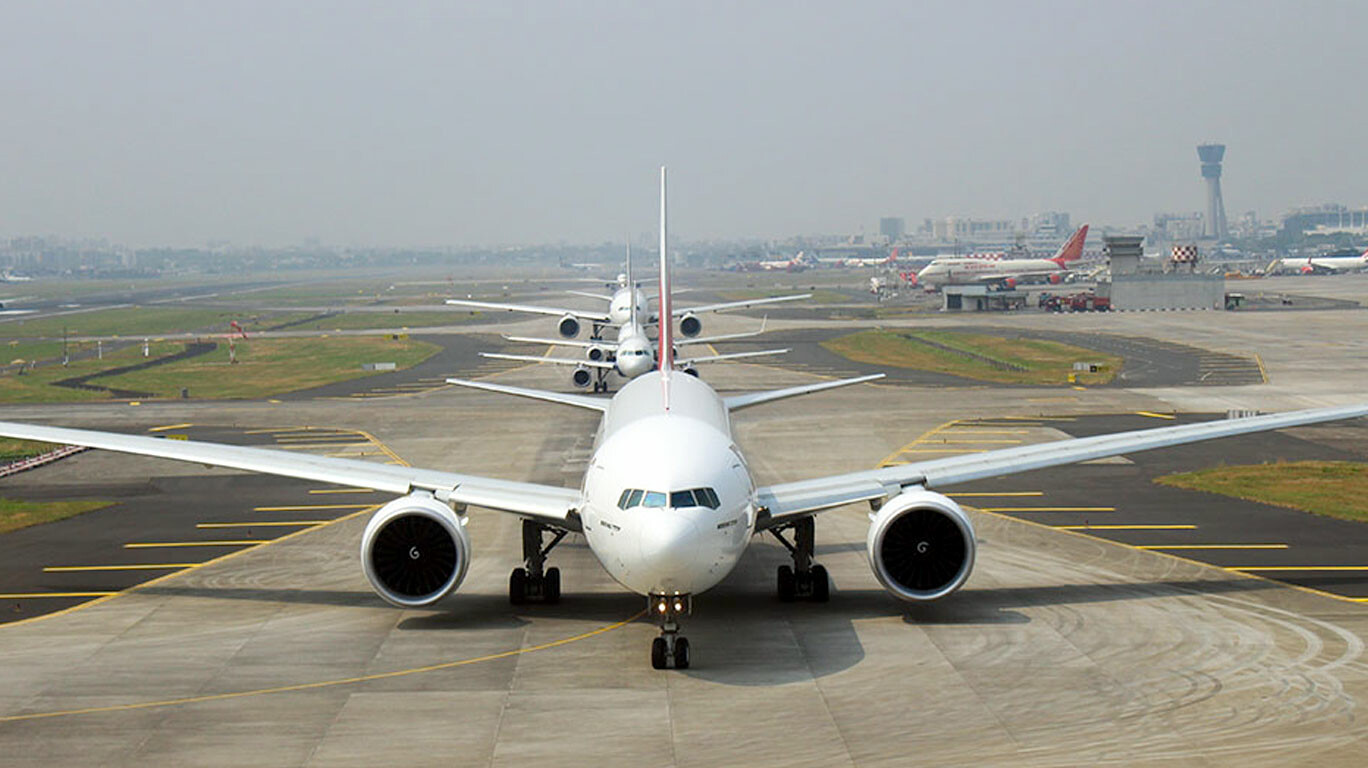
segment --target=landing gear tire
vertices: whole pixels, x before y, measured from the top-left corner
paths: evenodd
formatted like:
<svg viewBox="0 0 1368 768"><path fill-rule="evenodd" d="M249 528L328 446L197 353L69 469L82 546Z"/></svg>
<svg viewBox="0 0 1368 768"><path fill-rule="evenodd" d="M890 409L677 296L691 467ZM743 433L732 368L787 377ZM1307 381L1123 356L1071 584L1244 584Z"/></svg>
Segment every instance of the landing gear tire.
<svg viewBox="0 0 1368 768"><path fill-rule="evenodd" d="M658 670L667 668L667 660L668 652L667 643L664 637L658 637L653 640L651 648L651 663L653 668Z"/></svg>
<svg viewBox="0 0 1368 768"><path fill-rule="evenodd" d="M561 582L559 569L555 566L546 570L544 578L543 597L545 603L550 604L555 604L559 602L560 596L560 586Z"/></svg>
<svg viewBox="0 0 1368 768"><path fill-rule="evenodd" d="M810 572L811 584L810 600L813 602L824 603L829 602L829 579L827 571L823 565L813 565Z"/></svg>
<svg viewBox="0 0 1368 768"><path fill-rule="evenodd" d="M795 576L792 568L788 565L780 565L777 571L777 589L778 599L782 602L793 602L796 594L796 587Z"/></svg>
<svg viewBox="0 0 1368 768"><path fill-rule="evenodd" d="M525 603L527 598L528 575L526 569L522 568L516 568L511 572L509 582L509 600L512 605L521 605Z"/></svg>
<svg viewBox="0 0 1368 768"><path fill-rule="evenodd" d="M676 638L673 654L674 669L685 669L689 668L691 658L689 641L683 637Z"/></svg>

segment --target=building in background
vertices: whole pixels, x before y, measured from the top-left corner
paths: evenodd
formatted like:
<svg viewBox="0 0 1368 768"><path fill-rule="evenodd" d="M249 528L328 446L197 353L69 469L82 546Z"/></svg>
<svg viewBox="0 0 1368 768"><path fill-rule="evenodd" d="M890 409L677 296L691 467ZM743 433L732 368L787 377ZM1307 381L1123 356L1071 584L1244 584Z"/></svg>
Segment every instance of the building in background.
<svg viewBox="0 0 1368 768"><path fill-rule="evenodd" d="M906 231L905 220L901 217L885 217L880 219L879 226L879 230L881 235L888 238L890 242L896 242L902 239Z"/></svg>

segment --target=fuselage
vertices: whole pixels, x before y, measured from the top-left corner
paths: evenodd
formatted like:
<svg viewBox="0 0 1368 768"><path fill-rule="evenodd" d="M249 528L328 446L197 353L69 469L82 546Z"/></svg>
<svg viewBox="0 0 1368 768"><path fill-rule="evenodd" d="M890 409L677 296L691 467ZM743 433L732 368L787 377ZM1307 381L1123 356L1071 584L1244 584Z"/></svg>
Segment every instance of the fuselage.
<svg viewBox="0 0 1368 768"><path fill-rule="evenodd" d="M1068 270L1051 259L1030 259L996 260L968 257L955 257L946 259L937 259L922 269L917 275L918 283L929 286L937 286L959 282L971 282L998 279L1007 279L1039 275L1062 274Z"/></svg>
<svg viewBox="0 0 1368 768"><path fill-rule="evenodd" d="M1354 271L1368 269L1368 251L1363 254L1355 256L1280 258L1280 268L1308 272L1320 271L1327 272Z"/></svg>
<svg viewBox="0 0 1368 768"><path fill-rule="evenodd" d="M628 589L641 594L696 594L714 586L734 568L756 527L755 487L746 464L731 435L729 415L723 401L708 385L695 377L674 373L669 378L669 405L667 409L661 374L657 371L634 378L613 397L603 418L584 483L583 530L590 549L610 575Z"/></svg>
<svg viewBox="0 0 1368 768"><path fill-rule="evenodd" d="M624 287L616 290L610 300L609 315L611 322L615 325L620 325L630 322L632 318L632 301L636 301L636 315L640 318L646 318L648 313L647 296L641 289L633 287Z"/></svg>

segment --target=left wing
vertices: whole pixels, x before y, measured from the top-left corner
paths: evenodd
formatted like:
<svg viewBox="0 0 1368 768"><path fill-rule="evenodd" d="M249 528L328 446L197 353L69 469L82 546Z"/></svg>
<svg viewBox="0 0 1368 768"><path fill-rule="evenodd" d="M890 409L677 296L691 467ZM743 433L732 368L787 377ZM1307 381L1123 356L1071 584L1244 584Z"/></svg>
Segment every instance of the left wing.
<svg viewBox="0 0 1368 768"><path fill-rule="evenodd" d="M607 369L615 369L615 363L585 359L576 359L497 353L480 352L480 356L488 358L526 362L579 366Z"/></svg>
<svg viewBox="0 0 1368 768"><path fill-rule="evenodd" d="M709 363L727 360L739 359L788 353L791 349L777 349L710 355L684 359L679 359L675 361L676 366L681 368L703 363Z"/></svg>
<svg viewBox="0 0 1368 768"><path fill-rule="evenodd" d="M446 299L445 304L455 306L496 311L522 312L547 315L570 315L577 318L589 320L593 322L606 323L612 321L607 312L596 312L565 308L559 308L547 306L476 301L472 300Z"/></svg>
<svg viewBox="0 0 1368 768"><path fill-rule="evenodd" d="M791 519L852 502L895 496L904 486L936 487L1206 440L1368 415L1368 403L1352 406L1316 409L1094 436L950 457L758 488L757 503L767 511L758 526L763 529Z"/></svg>
<svg viewBox="0 0 1368 768"><path fill-rule="evenodd" d="M777 297L772 297L721 303L690 307L675 308L671 311L672 316L680 316L690 313L715 312L754 306L786 302L810 298L812 294L802 294Z"/></svg>
<svg viewBox="0 0 1368 768"><path fill-rule="evenodd" d="M570 514L583 502L580 490L358 460L309 455L273 449L171 439L0 421L0 436L93 448L356 487L362 487L402 495L417 490L428 490L441 499L538 518L563 527L577 527Z"/></svg>

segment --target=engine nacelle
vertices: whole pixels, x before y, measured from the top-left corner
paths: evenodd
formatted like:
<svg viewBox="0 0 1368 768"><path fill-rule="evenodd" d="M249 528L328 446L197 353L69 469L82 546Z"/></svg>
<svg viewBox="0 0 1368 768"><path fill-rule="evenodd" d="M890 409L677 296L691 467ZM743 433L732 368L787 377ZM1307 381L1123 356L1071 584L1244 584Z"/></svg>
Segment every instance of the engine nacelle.
<svg viewBox="0 0 1368 768"><path fill-rule="evenodd" d="M967 515L954 501L944 495L920 489L909 489L887 501L874 516L867 538L867 552L873 572L883 586L900 599L911 602L930 601L949 595L965 583L973 567L976 549L975 535Z"/></svg>
<svg viewBox="0 0 1368 768"><path fill-rule="evenodd" d="M699 376L697 369L691 366L683 368L683 373L696 378Z"/></svg>
<svg viewBox="0 0 1368 768"><path fill-rule="evenodd" d="M607 352L604 348L597 346L589 346L586 353L589 360L598 362L605 360L607 356Z"/></svg>
<svg viewBox="0 0 1368 768"><path fill-rule="evenodd" d="M583 389L587 388L591 385L593 378L592 372L586 366L579 366L572 372L572 383L575 387Z"/></svg>
<svg viewBox="0 0 1368 768"><path fill-rule="evenodd" d="M564 338L575 338L578 334L580 330L580 323L578 319L572 315L566 314L558 321L557 328L559 334Z"/></svg>
<svg viewBox="0 0 1368 768"><path fill-rule="evenodd" d="M692 313L685 313L681 318L679 322L679 327L681 335L688 338L697 337L702 330L702 320Z"/></svg>
<svg viewBox="0 0 1368 768"><path fill-rule="evenodd" d="M465 577L471 556L471 547L463 518L457 516L450 507L425 493L417 492L390 502L373 514L364 531L361 544L361 558L365 575L375 591L388 602L403 607L418 607L431 604L457 589Z"/></svg>

